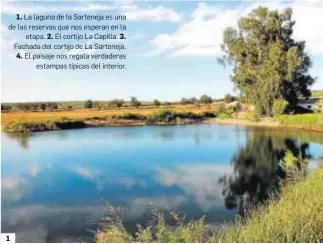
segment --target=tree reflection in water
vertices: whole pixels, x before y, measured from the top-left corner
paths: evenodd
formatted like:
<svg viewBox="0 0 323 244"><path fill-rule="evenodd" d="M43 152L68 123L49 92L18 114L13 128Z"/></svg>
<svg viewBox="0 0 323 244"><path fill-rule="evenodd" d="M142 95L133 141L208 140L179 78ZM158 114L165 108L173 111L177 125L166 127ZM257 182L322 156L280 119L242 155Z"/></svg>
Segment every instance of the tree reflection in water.
<svg viewBox="0 0 323 244"><path fill-rule="evenodd" d="M280 181L286 177L286 175L280 163L288 150L297 158L302 157L302 159L310 159L311 157L308 152L309 145L304 143L299 143L295 140L288 139L282 140L274 140L271 136L257 135L250 138L246 146L238 151L232 160L234 172L232 176L225 176L220 179L220 183L224 184L223 194L225 198L225 204L228 209L238 208L239 213L244 216L245 210L258 203L263 203L269 198L271 194L279 194ZM298 160L298 163L302 162L304 160Z"/></svg>
<svg viewBox="0 0 323 244"><path fill-rule="evenodd" d="M29 148L29 138L31 135L31 133L14 132L10 133L6 133L7 136L12 139L16 140L22 148L27 149Z"/></svg>

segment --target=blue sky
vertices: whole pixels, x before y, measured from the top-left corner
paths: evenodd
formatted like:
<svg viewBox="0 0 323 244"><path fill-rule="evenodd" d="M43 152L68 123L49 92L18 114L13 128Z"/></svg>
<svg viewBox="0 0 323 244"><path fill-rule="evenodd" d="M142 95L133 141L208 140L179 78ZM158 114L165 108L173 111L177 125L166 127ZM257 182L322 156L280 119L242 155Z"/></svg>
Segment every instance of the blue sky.
<svg viewBox="0 0 323 244"><path fill-rule="evenodd" d="M288 6L293 7L296 23L294 35L296 39L307 41L307 50L313 61L313 66L310 73L319 79L312 89L323 89L323 29L319 30L316 23L323 23L323 5L321 1L300 1L256 1L235 2L215 1L172 1L128 1L124 2L102 1L85 2L81 1L60 2L54 1L2 2L2 22L1 26L2 42L2 70L1 74L2 82L2 102L82 100L88 99L101 100L107 100L115 98L129 99L130 95L142 100L151 100L155 98L162 100L178 100L182 97L200 96L205 93L217 98L222 97L227 93L233 93L233 85L229 78L231 67L223 67L217 63L216 58L221 55L220 45L222 41L223 30L228 26L235 26L238 18L245 15L259 5L265 5L272 9L282 9ZM35 70L36 61L19 60L15 58L17 51L13 50L13 43L30 43L24 40L25 32L14 32L7 30L9 23L16 23L15 13L51 15L59 13L98 14L126 14L128 18L126 22L127 28L126 34L128 38L126 42L128 58L126 62L127 70L43 71ZM52 24L57 22L44 21L43 24ZM56 60L47 63L55 63L60 62ZM90 24L97 22L86 22Z"/></svg>

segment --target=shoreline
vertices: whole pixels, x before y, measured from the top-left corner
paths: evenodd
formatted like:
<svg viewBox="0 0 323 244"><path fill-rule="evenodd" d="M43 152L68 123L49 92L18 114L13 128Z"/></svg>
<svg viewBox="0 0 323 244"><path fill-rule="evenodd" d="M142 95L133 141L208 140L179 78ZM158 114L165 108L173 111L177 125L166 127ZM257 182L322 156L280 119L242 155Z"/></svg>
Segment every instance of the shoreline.
<svg viewBox="0 0 323 244"><path fill-rule="evenodd" d="M63 130L72 129L93 128L116 127L126 127L160 125L158 126L177 125L202 124L211 124L234 125L239 125L251 127L283 128L295 129L305 131L310 131L314 132L323 133L323 129L309 128L305 128L300 126L284 125L276 121L265 119L258 121L251 121L246 119L232 118L223 119L213 118L202 118L198 119L189 119L173 120L168 122L162 121L155 122L139 121L128 119L102 120L70 120L62 121L28 122L16 122L22 124L23 126L10 130L2 128L2 132L8 133L31 132L39 132L48 131ZM46 125L52 123L55 125L48 126ZM35 126L32 128L31 124Z"/></svg>
<svg viewBox="0 0 323 244"><path fill-rule="evenodd" d="M211 124L212 123L225 124L241 125L250 126L269 127L285 127L282 125L278 123L280 122L276 121L260 120L259 122L247 120L247 119L229 118L225 119L221 119L213 118L215 119L210 119ZM323 130L322 131L323 133Z"/></svg>
<svg viewBox="0 0 323 244"><path fill-rule="evenodd" d="M261 120L258 122L251 121L244 119L228 118L230 119L211 119L212 123L231 125L243 125L253 127L258 127L277 128L283 128L299 130L304 131L308 131L320 133L323 133L323 129L312 128L308 128L300 126L285 125L281 124L277 121Z"/></svg>

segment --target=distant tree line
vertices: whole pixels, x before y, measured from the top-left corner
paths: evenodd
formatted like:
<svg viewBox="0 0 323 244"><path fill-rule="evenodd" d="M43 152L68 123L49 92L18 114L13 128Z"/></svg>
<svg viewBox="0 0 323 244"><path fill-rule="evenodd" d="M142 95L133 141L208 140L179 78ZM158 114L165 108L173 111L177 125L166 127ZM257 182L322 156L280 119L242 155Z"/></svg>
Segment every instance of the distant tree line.
<svg viewBox="0 0 323 244"><path fill-rule="evenodd" d="M4 111L14 110L31 111L47 111L66 110L70 110L78 108L92 109L117 108L126 107L130 107L139 108L143 106L157 106L155 107L164 106L168 106L180 104L183 105L194 104L198 105L202 104L207 105L212 103L217 100L212 99L212 97L204 94L199 99L194 97L190 98L183 98L179 101L172 102L168 101L161 102L160 100L156 99L150 102L144 102L135 97L131 97L128 101L121 99L115 99L108 101L95 101L89 99L85 101L73 102L40 102L18 103L6 103L1 105L1 110ZM233 95L227 94L223 100L228 103L237 100Z"/></svg>
<svg viewBox="0 0 323 244"><path fill-rule="evenodd" d="M131 97L129 101L128 102L122 99L114 99L106 102L102 102L102 103L90 100L86 100L83 107L86 108L90 109L91 108L103 108L105 107L112 108L131 107L139 108L140 106L144 106L151 105L150 103L146 103L145 105L142 101L140 101L135 97ZM173 103L167 102L165 102L163 103L156 99L155 98L152 102L152 105L156 106L167 105L169 105Z"/></svg>
<svg viewBox="0 0 323 244"><path fill-rule="evenodd" d="M210 96L204 94L204 95L201 96L200 99L194 98L196 97L188 98L182 98L180 102L180 104L184 104L182 105L189 104L210 104L214 101L213 100Z"/></svg>
<svg viewBox="0 0 323 244"><path fill-rule="evenodd" d="M218 99L216 100L211 97L207 95L203 95L198 99L194 97L190 98L183 98L180 100L180 104L184 105L189 104L210 104L217 101L221 101L223 99ZM224 102L229 103L230 103L237 100L237 98L236 97L229 94L226 94L223 100Z"/></svg>
<svg viewBox="0 0 323 244"><path fill-rule="evenodd" d="M5 104L1 104L1 110L4 111L12 110L35 111L39 110L43 111L48 110L57 110L58 108L58 104L55 102L50 102L42 103L32 102L30 103L23 103Z"/></svg>

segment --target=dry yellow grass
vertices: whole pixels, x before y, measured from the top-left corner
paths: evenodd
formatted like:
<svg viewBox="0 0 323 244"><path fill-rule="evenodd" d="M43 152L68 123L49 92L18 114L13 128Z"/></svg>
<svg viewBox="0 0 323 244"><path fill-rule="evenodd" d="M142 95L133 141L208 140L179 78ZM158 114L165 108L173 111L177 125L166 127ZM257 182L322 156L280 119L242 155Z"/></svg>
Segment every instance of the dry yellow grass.
<svg viewBox="0 0 323 244"><path fill-rule="evenodd" d="M201 106L199 107L195 105L174 105L170 106L166 106L156 107L153 106L137 108L130 107L117 109L100 109L102 110L94 109L77 109L69 111L65 110L59 111L47 111L43 112L39 111L35 112L27 111L21 111L9 112L1 113L1 124L3 128L8 122L15 121L38 122L58 119L65 118L74 119L78 119L82 120L95 117L111 116L122 113L132 113L142 115L147 115L159 110L166 109L170 109L176 112L181 112L183 111L196 113L200 113L208 111L213 110L213 108L209 106Z"/></svg>

